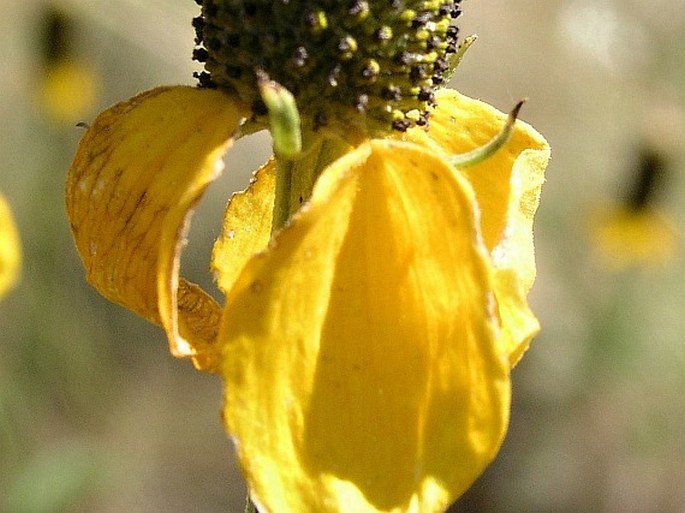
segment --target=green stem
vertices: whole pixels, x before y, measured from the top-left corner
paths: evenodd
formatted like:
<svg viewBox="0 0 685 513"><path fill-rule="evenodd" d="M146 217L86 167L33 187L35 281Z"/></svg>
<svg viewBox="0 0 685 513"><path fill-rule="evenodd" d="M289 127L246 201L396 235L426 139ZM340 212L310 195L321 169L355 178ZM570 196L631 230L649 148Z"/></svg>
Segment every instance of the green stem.
<svg viewBox="0 0 685 513"><path fill-rule="evenodd" d="M276 172L275 195L273 211L272 227L271 231L273 233L281 229L287 222L290 216L291 210L292 186L294 167L295 169L295 161L276 156L275 160L276 164Z"/></svg>
<svg viewBox="0 0 685 513"><path fill-rule="evenodd" d="M273 211L272 233L284 227L290 218L311 195L317 178L326 167L335 160L349 151L351 147L340 139L328 138L312 138L307 151L299 155L297 159L288 159L276 153L276 173L275 196Z"/></svg>
<svg viewBox="0 0 685 513"><path fill-rule="evenodd" d="M258 513L256 508L255 506L250 499L249 493L246 493L245 505L244 509L244 513Z"/></svg>

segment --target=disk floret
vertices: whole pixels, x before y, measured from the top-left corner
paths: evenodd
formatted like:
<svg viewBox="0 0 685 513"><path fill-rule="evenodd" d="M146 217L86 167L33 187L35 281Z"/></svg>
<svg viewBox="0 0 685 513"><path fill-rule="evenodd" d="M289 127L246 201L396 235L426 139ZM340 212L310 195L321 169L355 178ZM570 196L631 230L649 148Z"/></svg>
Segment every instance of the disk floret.
<svg viewBox="0 0 685 513"><path fill-rule="evenodd" d="M200 86L226 88L250 105L256 118L266 113L256 84L266 76L287 88L295 97L305 130L329 130L344 136L351 131L370 135L385 134L392 130L403 131L413 126L427 124L429 106L434 105L434 88L444 83L451 73L457 48L458 28L451 23L460 15L459 0L386 0L382 1L348 0L196 0L202 7L202 13L193 22L197 34L194 58L205 64L205 71L197 74Z"/></svg>

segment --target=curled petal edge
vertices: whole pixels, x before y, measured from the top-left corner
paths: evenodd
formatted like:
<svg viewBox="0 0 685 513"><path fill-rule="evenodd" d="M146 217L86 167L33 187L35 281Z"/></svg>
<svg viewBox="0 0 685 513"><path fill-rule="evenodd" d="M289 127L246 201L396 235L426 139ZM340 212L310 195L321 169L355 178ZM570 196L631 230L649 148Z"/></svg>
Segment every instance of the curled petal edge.
<svg viewBox="0 0 685 513"><path fill-rule="evenodd" d="M502 326L501 347L513 367L526 350L531 339L539 330L539 324L526 302L536 274L533 238L533 222L544 180L544 173L550 157L550 148L544 138L527 123L518 120L509 141L494 155L475 166L454 170L467 179L473 188L479 208L481 233L492 258L495 275L495 294L499 307ZM499 132L508 117L486 103L469 98L453 90L443 89L436 94L437 105L430 117L431 126L429 131L411 129L404 138L448 155L467 152L488 142Z"/></svg>
<svg viewBox="0 0 685 513"><path fill-rule="evenodd" d="M191 358L198 369L214 371L218 363L214 344L220 316L220 306L198 286L179 277L180 256L192 212L207 186L220 175L223 168L222 157L229 147L245 115L245 109L220 91L177 86L155 88L116 105L99 115L83 136L68 174L66 186L66 204L72 232L90 283L106 298L163 327L168 337L170 350L174 356Z"/></svg>

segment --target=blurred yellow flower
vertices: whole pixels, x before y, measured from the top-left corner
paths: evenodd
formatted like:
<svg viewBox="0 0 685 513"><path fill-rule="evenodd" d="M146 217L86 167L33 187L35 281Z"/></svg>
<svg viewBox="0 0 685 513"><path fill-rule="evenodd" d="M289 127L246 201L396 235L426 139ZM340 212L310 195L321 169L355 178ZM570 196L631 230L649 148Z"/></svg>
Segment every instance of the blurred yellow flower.
<svg viewBox="0 0 685 513"><path fill-rule="evenodd" d="M636 265L655 265L667 263L674 254L677 242L677 232L673 223L661 212L652 208L636 210L627 208L623 205L614 205L614 208L605 208L597 211L593 217L592 228L592 235L596 252L602 263L609 269L620 271Z"/></svg>
<svg viewBox="0 0 685 513"><path fill-rule="evenodd" d="M18 233L9 206L4 198L0 193L0 297L4 296L10 288L14 286L18 280L21 262L21 248Z"/></svg>
<svg viewBox="0 0 685 513"><path fill-rule="evenodd" d="M656 265L666 263L674 254L678 238L676 227L668 217L655 206L655 197L663 188L667 172L667 164L662 153L650 147L645 147L640 152L636 171L628 184L626 197L621 202L595 209L592 217L590 229L595 252L601 262L608 270L621 271L633 266Z"/></svg>
<svg viewBox="0 0 685 513"><path fill-rule="evenodd" d="M94 104L97 97L98 86L96 73L87 63L75 60L64 59L51 63L43 72L39 101L44 114L51 120L64 123L72 123L82 120L83 116L87 114Z"/></svg>
<svg viewBox="0 0 685 513"><path fill-rule="evenodd" d="M65 10L52 6L46 6L40 18L41 29L40 54L42 67L37 94L37 103L43 114L52 121L72 124L81 120L90 111L97 97L99 86L97 74L93 66L79 55L76 46L74 21Z"/></svg>

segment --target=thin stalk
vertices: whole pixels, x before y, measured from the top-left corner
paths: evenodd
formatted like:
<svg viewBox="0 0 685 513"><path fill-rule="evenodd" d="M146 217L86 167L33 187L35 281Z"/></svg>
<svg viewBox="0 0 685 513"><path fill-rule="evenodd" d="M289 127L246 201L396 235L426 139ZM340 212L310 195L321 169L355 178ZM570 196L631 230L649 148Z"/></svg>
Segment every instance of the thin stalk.
<svg viewBox="0 0 685 513"><path fill-rule="evenodd" d="M281 229L287 222L290 217L293 179L293 174L295 166L295 161L282 158L276 157L276 173L275 194L271 232L273 233Z"/></svg>
<svg viewBox="0 0 685 513"><path fill-rule="evenodd" d="M288 159L276 153L276 173L275 196L272 223L272 234L285 226L290 218L311 195L316 181L318 177L328 165L351 149L351 146L339 139L327 138L314 138L308 146L308 151L299 155L297 159Z"/></svg>
<svg viewBox="0 0 685 513"><path fill-rule="evenodd" d="M249 493L246 493L245 505L244 509L244 513L258 513L256 508L255 506L250 499Z"/></svg>
<svg viewBox="0 0 685 513"><path fill-rule="evenodd" d="M503 145L507 143L511 136L519 112L526 99L519 101L511 111L505 124L499 133L488 142L482 146L468 152L461 154L453 155L450 159L451 164L458 168L462 168L475 165L485 160L497 152Z"/></svg>

